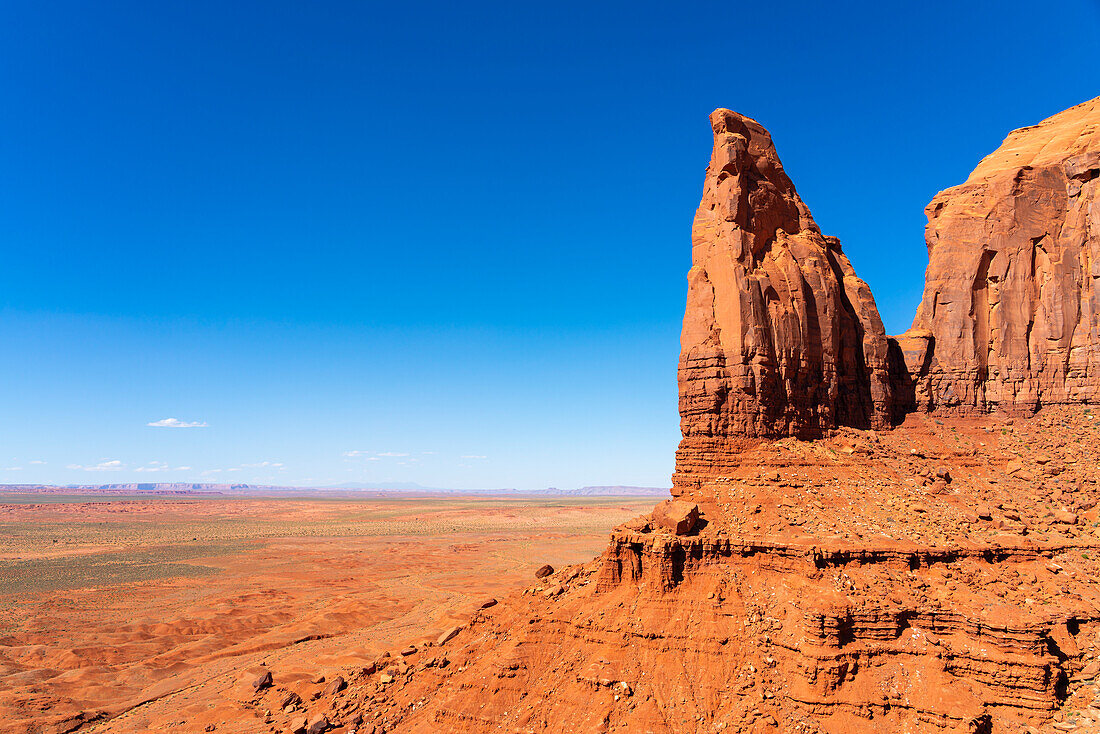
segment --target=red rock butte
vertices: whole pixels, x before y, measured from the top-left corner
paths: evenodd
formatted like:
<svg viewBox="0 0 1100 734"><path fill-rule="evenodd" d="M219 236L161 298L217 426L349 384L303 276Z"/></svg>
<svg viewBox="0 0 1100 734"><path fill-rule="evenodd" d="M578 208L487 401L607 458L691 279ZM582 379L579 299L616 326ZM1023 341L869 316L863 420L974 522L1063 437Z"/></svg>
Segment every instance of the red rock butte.
<svg viewBox="0 0 1100 734"><path fill-rule="evenodd" d="M988 411L1031 412L1045 405L1095 403L1100 397L1100 204L1096 180L1100 162L1100 97L1074 107L1033 126L1013 131L998 150L984 158L964 184L940 192L926 208L929 261L924 295L911 329L902 337L909 373L916 378L914 402L921 408L945 411Z"/></svg>
<svg viewBox="0 0 1100 734"><path fill-rule="evenodd" d="M711 115L713 149L694 226L679 375L682 434L671 501L613 531L607 551L592 563L542 572L525 590L480 611L428 653L384 659L353 680L351 697L333 711L381 731L560 732L964 732L983 734L1100 730L1100 551L1099 424L1088 405L1096 400L1100 261L1100 97L1011 135L963 184L938 194L927 210L929 262L924 297L912 329L897 339L886 337L874 300L833 237L823 235L785 172L767 130L751 119L722 108Z"/></svg>

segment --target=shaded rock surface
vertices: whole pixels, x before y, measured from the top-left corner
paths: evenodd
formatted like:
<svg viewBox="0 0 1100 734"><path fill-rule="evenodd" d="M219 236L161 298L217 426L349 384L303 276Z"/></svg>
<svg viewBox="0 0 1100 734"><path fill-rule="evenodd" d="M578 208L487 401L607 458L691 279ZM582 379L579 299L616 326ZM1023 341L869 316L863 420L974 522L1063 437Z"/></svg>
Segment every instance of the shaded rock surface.
<svg viewBox="0 0 1100 734"><path fill-rule="evenodd" d="M1009 135L1001 146L980 163L964 184L940 192L926 208L929 261L923 298L911 330L899 338L913 384L913 404L943 412L1000 409L1012 412L1032 411L1047 405L1098 401L1100 394L1100 96Z"/></svg>

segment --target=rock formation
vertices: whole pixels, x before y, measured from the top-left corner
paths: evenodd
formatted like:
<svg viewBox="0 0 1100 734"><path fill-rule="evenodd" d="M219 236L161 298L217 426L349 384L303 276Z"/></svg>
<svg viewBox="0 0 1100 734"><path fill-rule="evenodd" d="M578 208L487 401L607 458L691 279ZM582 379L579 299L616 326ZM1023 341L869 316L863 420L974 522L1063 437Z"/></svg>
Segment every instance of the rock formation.
<svg viewBox="0 0 1100 734"><path fill-rule="evenodd" d="M688 305L683 323L679 369L681 428L688 451L695 441L732 436L814 436L839 425L870 428L889 424L891 399L886 369L887 343L881 320L867 285L856 276L837 239L823 236L782 167L769 133L756 121L722 108L710 116L714 139L702 200L695 216L692 237L693 264L689 273Z"/></svg>
<svg viewBox="0 0 1100 734"><path fill-rule="evenodd" d="M967 412L1000 409L1013 413L1032 411L1046 405L1091 402L1100 398L1100 104L1100 97L1066 110L1038 124L1012 132L995 152L986 157L963 184L938 193L926 209L929 262L923 299L911 329L899 339L912 377L915 403L926 409Z"/></svg>
<svg viewBox="0 0 1100 734"><path fill-rule="evenodd" d="M833 239L823 237L782 169L769 135L759 123L724 109L711 115L714 149L693 231L693 255L679 369L682 442L678 451L673 500L614 530L607 551L590 565L557 569L490 611L482 610L423 663L378 666L381 676L362 689L360 710L381 731L603 731L787 733L950 732L997 734L1076 729L1100 699L1100 474L1100 422L1080 402L1090 401L1097 342L1094 249L1098 243L1096 99L1015 135L963 185L939 195L930 207L928 288L914 328L894 342L886 339L872 298ZM981 412L995 406L1033 409L1054 403L1039 415L1018 419ZM901 407L972 411L971 415L912 414L890 431Z"/></svg>

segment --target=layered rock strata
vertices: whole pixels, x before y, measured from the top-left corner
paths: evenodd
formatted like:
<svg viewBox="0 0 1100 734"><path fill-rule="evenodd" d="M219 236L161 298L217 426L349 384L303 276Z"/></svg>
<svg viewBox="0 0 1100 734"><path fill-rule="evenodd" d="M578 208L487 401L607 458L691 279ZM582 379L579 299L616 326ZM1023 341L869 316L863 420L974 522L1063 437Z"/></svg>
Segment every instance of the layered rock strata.
<svg viewBox="0 0 1100 734"><path fill-rule="evenodd" d="M914 402L921 408L950 412L1000 409L1017 413L1055 404L1098 402L1100 395L1100 97L1060 113L1036 125L1013 131L995 152L986 157L963 184L940 192L928 206L926 236L929 258L924 295L911 330L899 338L913 382Z"/></svg>
<svg viewBox="0 0 1100 734"><path fill-rule="evenodd" d="M1079 407L1016 424L989 417L942 422L918 415L890 432L844 430L817 441L761 442L742 453L738 465L710 482L695 531L683 536L661 524L662 512L615 529L606 552L592 564L562 568L474 618L440 649L426 649L395 667L386 662L356 690L361 702L352 707L381 731L578 732L916 733L1012 734L1059 731L1051 723L1082 722L1099 691L1098 644L1100 634L1100 541L1092 524L1100 520L1096 451L1100 450L1100 425Z"/></svg>

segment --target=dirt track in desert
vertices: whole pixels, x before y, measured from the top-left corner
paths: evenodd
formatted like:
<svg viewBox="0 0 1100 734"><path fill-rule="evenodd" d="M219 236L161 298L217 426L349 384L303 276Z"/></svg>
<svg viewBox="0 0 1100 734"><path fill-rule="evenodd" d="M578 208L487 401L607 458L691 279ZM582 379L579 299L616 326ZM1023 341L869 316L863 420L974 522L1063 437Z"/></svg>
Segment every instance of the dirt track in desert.
<svg viewBox="0 0 1100 734"><path fill-rule="evenodd" d="M201 730L211 723L220 731L267 731L260 719L241 720L239 701L251 697L251 682L266 666L284 683L343 671L414 642L427 640L466 618L485 601L519 587L545 562L555 566L589 560L603 549L610 528L651 508L654 498L390 498L355 500L242 498L236 499L116 499L107 501L73 497L33 505L24 498L0 499L0 730L19 732Z"/></svg>

